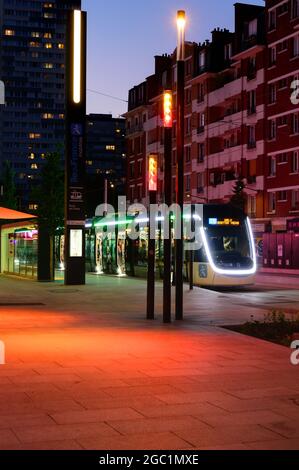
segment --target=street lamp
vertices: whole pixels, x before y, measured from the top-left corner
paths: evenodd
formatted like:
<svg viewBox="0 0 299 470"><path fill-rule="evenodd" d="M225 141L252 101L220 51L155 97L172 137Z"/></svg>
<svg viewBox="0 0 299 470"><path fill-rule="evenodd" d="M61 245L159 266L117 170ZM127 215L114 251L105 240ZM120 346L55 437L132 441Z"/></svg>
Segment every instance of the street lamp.
<svg viewBox="0 0 299 470"><path fill-rule="evenodd" d="M163 120L164 128L164 183L165 203L168 208L172 205L172 137L173 115L173 98L172 91L165 89L163 98L164 104ZM165 223L164 231L166 235L164 238L164 276L163 283L163 319L164 323L171 323L171 223L170 214L168 214Z"/></svg>
<svg viewBox="0 0 299 470"><path fill-rule="evenodd" d="M175 268L176 276L176 320L183 320L183 248L183 219L184 197L184 126L185 86L185 36L186 16L185 11L181 10L177 14L177 30L178 34L177 55L177 157L176 180L176 202L180 210L181 216L180 217L181 230L180 239L176 240L176 264Z"/></svg>
<svg viewBox="0 0 299 470"><path fill-rule="evenodd" d="M86 157L85 153L86 141L86 43L87 13L79 10L73 10L68 13L68 29L66 53L66 90L65 157L65 255L66 264L65 277L65 285L85 285L85 243L84 239L85 221L85 165Z"/></svg>

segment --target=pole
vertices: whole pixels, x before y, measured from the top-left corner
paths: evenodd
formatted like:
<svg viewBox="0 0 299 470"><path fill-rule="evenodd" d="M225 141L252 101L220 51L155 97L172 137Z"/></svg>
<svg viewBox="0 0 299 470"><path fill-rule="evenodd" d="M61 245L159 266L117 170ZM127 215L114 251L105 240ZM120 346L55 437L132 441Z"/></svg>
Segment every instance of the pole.
<svg viewBox="0 0 299 470"><path fill-rule="evenodd" d="M193 249L189 251L190 255L190 267L189 282L189 286L191 292L194 288L194 275L193 271L194 267L194 251ZM194 217L195 213L195 209L193 204L191 204L191 231L192 235L194 234L195 230L195 222Z"/></svg>
<svg viewBox="0 0 299 470"><path fill-rule="evenodd" d="M155 320L155 262L156 242L155 238L151 238L151 229L152 219L150 216L149 221L148 254L148 262L147 285L147 320ZM156 204L156 191L149 191L149 195L150 205Z"/></svg>
<svg viewBox="0 0 299 470"><path fill-rule="evenodd" d="M165 231L168 236L164 236L164 272L163 295L163 323L171 323L171 260L172 256L171 249L171 225L170 214L169 212L165 222ZM164 181L165 203L169 209L172 203L172 128L165 128L164 151Z"/></svg>
<svg viewBox="0 0 299 470"><path fill-rule="evenodd" d="M65 128L66 136L65 177L65 259L66 263L65 280L65 285L85 285L85 279L85 186L86 136L86 36L87 14L79 10L75 10L69 13L69 20L67 50L67 65L66 70L67 74L66 101L66 124Z"/></svg>
<svg viewBox="0 0 299 470"><path fill-rule="evenodd" d="M176 200L180 213L180 220L176 222L180 224L181 231L180 237L176 242L176 310L175 312L176 320L183 320L183 236L183 217L184 195L184 107L185 99L184 95L185 91L184 87L185 83L185 64L184 60L185 36L185 12L181 11L178 14L178 36L177 59L177 161L176 184Z"/></svg>

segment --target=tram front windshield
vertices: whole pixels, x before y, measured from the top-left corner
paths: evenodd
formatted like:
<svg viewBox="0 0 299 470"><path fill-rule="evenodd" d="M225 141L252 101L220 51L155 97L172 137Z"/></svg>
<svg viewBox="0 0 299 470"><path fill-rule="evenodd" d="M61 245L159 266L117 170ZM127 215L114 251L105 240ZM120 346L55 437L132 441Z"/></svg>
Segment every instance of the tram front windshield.
<svg viewBox="0 0 299 470"><path fill-rule="evenodd" d="M234 227L228 226L214 226L216 227L209 226L206 232L211 253L215 264L220 268L250 268L253 266L253 262L248 231L244 222L242 225Z"/></svg>

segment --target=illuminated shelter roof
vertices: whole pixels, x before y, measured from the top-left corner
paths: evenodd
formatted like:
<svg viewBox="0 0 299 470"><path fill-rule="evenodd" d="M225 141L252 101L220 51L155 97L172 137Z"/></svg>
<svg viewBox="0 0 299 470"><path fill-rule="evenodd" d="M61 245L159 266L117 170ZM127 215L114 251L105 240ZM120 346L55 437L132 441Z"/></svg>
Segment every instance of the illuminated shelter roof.
<svg viewBox="0 0 299 470"><path fill-rule="evenodd" d="M37 217L35 216L9 209L1 207L0 208L0 220L27 220L32 219Z"/></svg>

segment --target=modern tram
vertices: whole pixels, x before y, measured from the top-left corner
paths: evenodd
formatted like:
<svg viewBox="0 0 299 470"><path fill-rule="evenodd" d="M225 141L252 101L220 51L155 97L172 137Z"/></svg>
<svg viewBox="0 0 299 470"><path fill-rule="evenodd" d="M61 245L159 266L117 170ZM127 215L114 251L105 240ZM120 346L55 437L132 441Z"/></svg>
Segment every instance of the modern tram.
<svg viewBox="0 0 299 470"><path fill-rule="evenodd" d="M192 258L194 284L199 286L216 287L226 286L228 287L250 285L254 284L257 267L256 249L250 220L243 212L229 205L219 205L208 204L195 206L197 211L192 217L196 218L195 229L196 249L190 249L191 240L184 229L184 275L187 282L189 276ZM117 216L108 216L87 221L86 226L86 266L87 272L111 275L141 277L146 277L147 273L148 257L149 220L136 214L125 217ZM156 279L163 279L164 263L163 236L163 217L158 217L156 227ZM64 238L62 234L56 241L56 249L57 267L63 266L63 252ZM172 235L173 261L175 253L174 228L170 231ZM138 227L138 238L130 236L134 227ZM186 223L191 219L190 210L184 217Z"/></svg>

